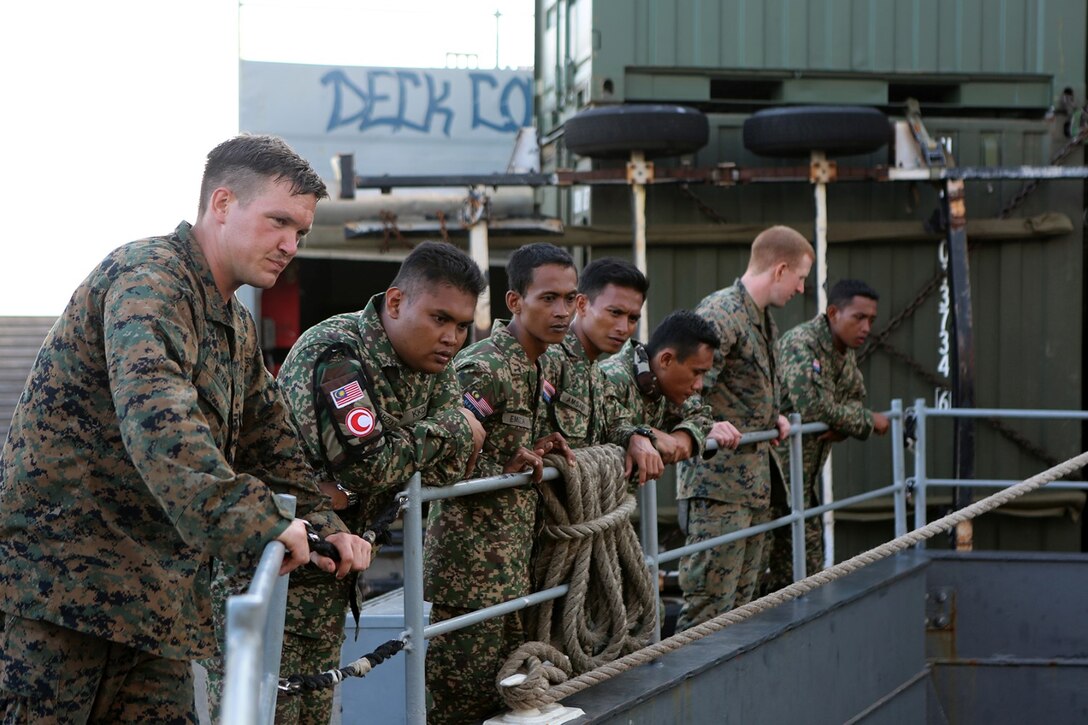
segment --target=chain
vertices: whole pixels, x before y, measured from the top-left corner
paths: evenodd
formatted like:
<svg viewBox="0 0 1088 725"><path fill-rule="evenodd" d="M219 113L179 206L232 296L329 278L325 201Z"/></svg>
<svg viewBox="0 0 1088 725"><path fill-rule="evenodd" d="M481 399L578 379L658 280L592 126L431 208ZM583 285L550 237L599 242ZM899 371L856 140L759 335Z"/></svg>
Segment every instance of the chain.
<svg viewBox="0 0 1088 725"><path fill-rule="evenodd" d="M442 241L446 243L450 243L446 220L446 213L442 210L438 210L436 214L440 225L440 230Z"/></svg>
<svg viewBox="0 0 1088 725"><path fill-rule="evenodd" d="M983 418L998 434L1016 445L1024 451L1050 466L1056 465L1060 460L1044 448L1038 445L1019 432L1005 424L1002 420L992 417ZM931 371L910 355L885 341L880 341L873 344L883 350L891 357L901 362L933 387L947 387L948 381Z"/></svg>
<svg viewBox="0 0 1088 725"><path fill-rule="evenodd" d="M940 285L945 276L943 271L938 270L934 277L927 281L909 304L889 320L887 324L878 332L872 336L872 342L858 356L858 361L862 362L869 357L876 348L883 345L889 336L918 310Z"/></svg>
<svg viewBox="0 0 1088 725"><path fill-rule="evenodd" d="M389 252L391 243L393 237L399 242L405 242L404 238L396 223L398 217L395 213L385 210L379 211L379 218L383 225L383 235L382 252Z"/></svg>
<svg viewBox="0 0 1088 725"><path fill-rule="evenodd" d="M1007 218L1011 212L1021 205L1039 186L1039 180L1035 179L1023 183L1015 195L1004 205L997 218ZM1076 148L1082 145L1088 138L1088 128L1084 128L1075 136L1053 155L1050 161L1051 165L1059 164L1068 158Z"/></svg>
<svg viewBox="0 0 1088 725"><path fill-rule="evenodd" d="M702 213L710 219L719 224L727 224L728 220L708 205L691 190L688 184L683 184L679 187L685 195L690 198Z"/></svg>

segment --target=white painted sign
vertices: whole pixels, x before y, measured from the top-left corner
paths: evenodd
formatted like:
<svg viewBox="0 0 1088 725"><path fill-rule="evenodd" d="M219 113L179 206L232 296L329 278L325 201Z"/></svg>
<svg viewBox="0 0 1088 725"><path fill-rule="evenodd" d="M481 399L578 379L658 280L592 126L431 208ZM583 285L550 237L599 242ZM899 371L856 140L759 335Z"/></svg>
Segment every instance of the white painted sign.
<svg viewBox="0 0 1088 725"><path fill-rule="evenodd" d="M325 177L332 177L330 161L336 153L354 153L358 175L488 173L505 171L519 127L532 126L532 70L424 69L327 66L242 61L240 65L240 126L243 131L275 134L284 138Z"/></svg>

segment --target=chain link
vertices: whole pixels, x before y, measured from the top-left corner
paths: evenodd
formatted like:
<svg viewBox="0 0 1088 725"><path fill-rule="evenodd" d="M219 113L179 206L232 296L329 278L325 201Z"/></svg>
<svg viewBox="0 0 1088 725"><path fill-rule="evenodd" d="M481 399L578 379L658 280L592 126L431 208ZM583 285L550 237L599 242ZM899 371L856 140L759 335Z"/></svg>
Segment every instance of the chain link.
<svg viewBox="0 0 1088 725"><path fill-rule="evenodd" d="M1009 200L998 214L998 218L1007 218L1011 212L1020 206L1039 186L1039 179L1034 179L1023 183L1015 194ZM1051 157L1050 166L1059 164L1069 157L1075 149L1082 145L1088 138L1088 128L1084 128Z"/></svg>
<svg viewBox="0 0 1088 725"><path fill-rule="evenodd" d="M692 200L699 210L707 217L719 224L727 224L728 220L708 205L696 194L691 190L688 184L681 184L680 188L683 193Z"/></svg>

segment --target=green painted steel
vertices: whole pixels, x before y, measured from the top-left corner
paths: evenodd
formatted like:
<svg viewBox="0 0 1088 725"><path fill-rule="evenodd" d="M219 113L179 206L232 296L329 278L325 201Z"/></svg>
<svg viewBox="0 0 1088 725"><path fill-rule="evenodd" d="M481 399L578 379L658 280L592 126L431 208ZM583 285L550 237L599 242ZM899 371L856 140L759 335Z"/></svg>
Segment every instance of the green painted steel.
<svg viewBox="0 0 1088 725"><path fill-rule="evenodd" d="M552 130L571 111L587 104L659 100L707 104L747 102L768 103L836 102L880 105L900 103L906 95L922 96L929 103L947 107L1010 108L1046 108L1055 94L1068 85L1079 98L1084 95L1086 6L1079 0L637 0L541 0L539 29L538 108L542 130Z"/></svg>
<svg viewBox="0 0 1088 725"><path fill-rule="evenodd" d="M1045 164L1066 140L1060 128L1066 116L1046 113L1067 85L1084 104L1088 6L1081 0L920 1L750 0L543 2L537 106L540 126L547 133L585 105L629 101L684 102L709 112L710 144L688 161L699 167L734 161L739 167L803 165L807 159L783 161L760 158L742 148L740 127L753 109L781 104L822 102L875 105L901 120L906 97L919 98L929 132L949 139L959 165ZM1052 212L1069 218L1071 233L1006 239L970 238L978 406L989 407L1078 409L1084 406L1084 182L1045 182L1011 216L1028 218ZM938 243L933 239L887 239L888 222L925 222L940 205L936 188L924 183L835 183L828 188L829 282L848 276L866 279L881 293L879 328L909 304L938 270ZM783 183L726 188L653 186L648 189L647 227L670 225L751 225L752 230L782 222L813 236L813 196L810 184ZM745 243L695 244L650 243L650 325L674 308L694 306L709 291L728 284L743 272L748 253ZM980 529L980 546L1080 549L1080 523L1072 517L1084 502L1074 495L1023 507L1022 515L1047 514L1044 528L995 513ZM630 225L628 188L596 186L541 193L542 209L576 225ZM876 350L862 365L874 407L887 407L891 398L935 400L934 384L888 351ZM844 497L887 484L891 458L887 445L846 442L834 449L835 495ZM978 477L1025 477L1047 467L1040 456L979 422L976 469ZM887 340L933 375L939 367L939 292L930 296ZM1013 420L1006 425L1043 453L1061 461L1079 451L1084 441L1080 424ZM885 508L857 512L864 521L838 520L838 556L862 551L873 537L891 537L891 500ZM1021 186L1019 181L967 182L967 220L995 219ZM929 446L930 476L951 476L951 422L939 421ZM776 316L783 331L816 313L812 291ZM571 156L558 142L545 150L547 166L591 168L601 164ZM889 164L893 157L885 150L869 156L837 159L840 166ZM671 480L663 480L659 506L664 515L673 510ZM851 224L851 241L835 242L837 224ZM624 248L592 249L590 256L630 253ZM1085 163L1080 149L1067 162Z"/></svg>

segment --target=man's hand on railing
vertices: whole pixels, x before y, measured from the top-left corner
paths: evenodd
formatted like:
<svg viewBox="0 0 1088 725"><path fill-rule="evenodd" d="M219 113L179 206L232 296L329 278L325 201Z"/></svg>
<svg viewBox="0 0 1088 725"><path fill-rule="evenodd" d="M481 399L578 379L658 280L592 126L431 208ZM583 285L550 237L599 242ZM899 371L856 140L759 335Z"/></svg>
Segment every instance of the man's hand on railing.
<svg viewBox="0 0 1088 725"><path fill-rule="evenodd" d="M519 473L524 472L528 468L532 470L532 479L534 483L538 483L542 480L543 472L543 462L542 455L523 447L519 447L507 462L503 469L503 473Z"/></svg>
<svg viewBox="0 0 1088 725"><path fill-rule="evenodd" d="M888 417L882 413L874 411L872 414L873 420L873 432L879 435L883 435L887 433L890 427L890 421Z"/></svg>
<svg viewBox="0 0 1088 725"><path fill-rule="evenodd" d="M335 574L337 579L341 579L353 572L363 571L369 567L372 559L373 551L371 543L362 537L346 532L338 532L327 537L325 541L334 546L339 553L339 563L332 559L315 554L311 554L311 561L325 571Z"/></svg>
<svg viewBox="0 0 1088 725"><path fill-rule="evenodd" d="M785 416L780 414L777 419L776 426L778 433L778 437L772 441L772 445L776 445L787 439L790 433L790 424L788 420Z"/></svg>
<svg viewBox="0 0 1088 725"><path fill-rule="evenodd" d="M286 550L279 572L280 575L284 575L309 562L310 552L306 520L296 518L291 523L276 539L284 545Z"/></svg>
<svg viewBox="0 0 1088 725"><path fill-rule="evenodd" d="M541 456L548 454L561 454L566 458L568 465L574 466L576 462L575 456L567 441L560 433L556 432L544 437L535 442L533 446L534 452Z"/></svg>
<svg viewBox="0 0 1088 725"><path fill-rule="evenodd" d="M630 478L633 470L637 467L639 485L643 485L649 480L657 479L664 472L664 464L661 456L650 439L642 435L633 435L630 439L625 460L625 477Z"/></svg>
<svg viewBox="0 0 1088 725"><path fill-rule="evenodd" d="M719 448L736 449L740 442L742 434L733 424L728 421L718 421L713 426L706 437L715 441Z"/></svg>
<svg viewBox="0 0 1088 725"><path fill-rule="evenodd" d="M654 442L664 464L672 464L690 458L693 454L693 440L689 434L684 431L677 431L673 433L667 433L657 429L653 429L655 435Z"/></svg>

